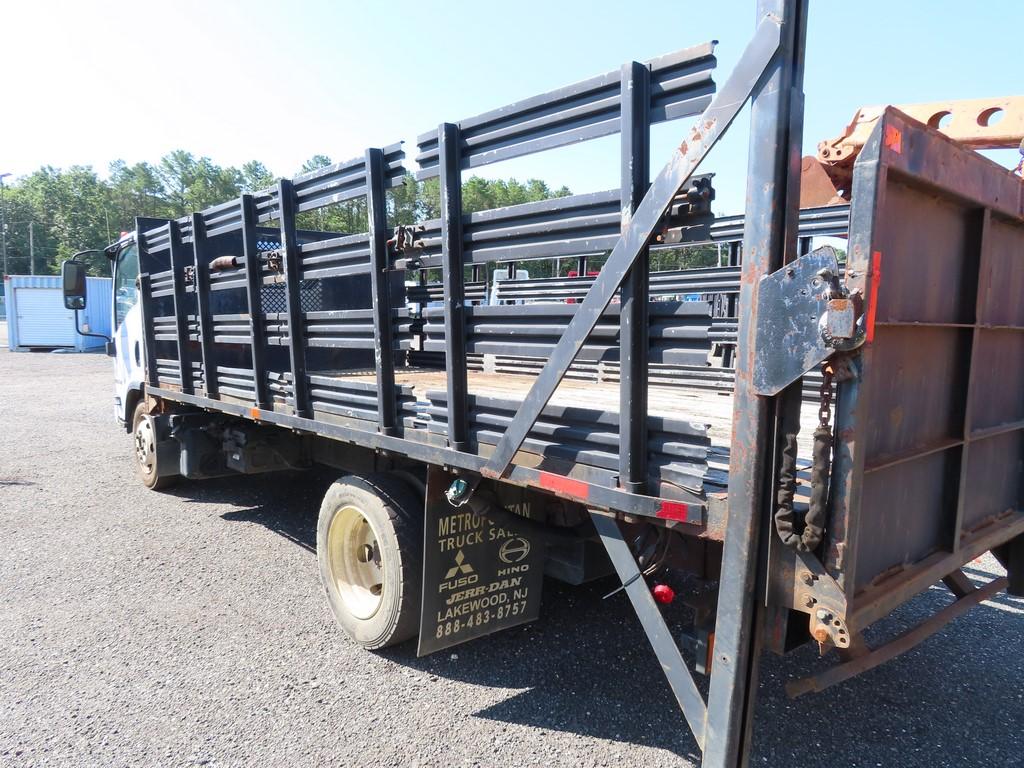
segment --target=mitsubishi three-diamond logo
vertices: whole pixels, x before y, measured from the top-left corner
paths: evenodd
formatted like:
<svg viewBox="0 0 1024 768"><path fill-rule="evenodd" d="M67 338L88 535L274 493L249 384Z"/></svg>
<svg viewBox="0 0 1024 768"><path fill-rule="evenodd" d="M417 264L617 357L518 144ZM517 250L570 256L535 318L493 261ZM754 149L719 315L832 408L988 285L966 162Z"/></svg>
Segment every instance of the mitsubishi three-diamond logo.
<svg viewBox="0 0 1024 768"><path fill-rule="evenodd" d="M460 573L464 575L472 574L474 571L472 566L468 563L464 562L465 558L463 550L460 549L455 556L455 566L449 569L445 577L446 580L452 578Z"/></svg>

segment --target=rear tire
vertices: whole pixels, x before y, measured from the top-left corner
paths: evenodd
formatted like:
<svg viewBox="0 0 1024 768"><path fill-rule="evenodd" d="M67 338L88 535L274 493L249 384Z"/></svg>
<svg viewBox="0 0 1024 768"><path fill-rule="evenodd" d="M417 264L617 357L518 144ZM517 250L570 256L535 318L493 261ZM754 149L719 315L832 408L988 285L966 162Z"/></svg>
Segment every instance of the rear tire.
<svg viewBox="0 0 1024 768"><path fill-rule="evenodd" d="M137 473L143 484L151 490L159 490L168 488L177 483L180 478L178 474L162 475L158 474L164 467L159 467L156 446L156 436L146 406L145 400L140 400L136 405L133 413L132 430Z"/></svg>
<svg viewBox="0 0 1024 768"><path fill-rule="evenodd" d="M338 623L357 643L370 650L395 645L417 636L420 616L422 567L423 525L422 505L404 482L394 476L377 474L364 478L350 475L342 477L327 490L320 510L317 532L317 550L319 569L330 607Z"/></svg>

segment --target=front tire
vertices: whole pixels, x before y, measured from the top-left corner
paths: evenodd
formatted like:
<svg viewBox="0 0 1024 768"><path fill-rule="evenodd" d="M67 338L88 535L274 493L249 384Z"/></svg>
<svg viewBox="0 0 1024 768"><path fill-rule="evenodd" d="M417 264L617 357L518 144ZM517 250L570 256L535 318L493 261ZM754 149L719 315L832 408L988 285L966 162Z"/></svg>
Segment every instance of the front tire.
<svg viewBox="0 0 1024 768"><path fill-rule="evenodd" d="M337 480L327 491L319 515L317 533L317 551L320 574L332 612L340 625L357 643L370 650L399 644L417 635L420 618L423 526L422 507L409 487L396 477L378 474L365 478L349 475Z"/></svg>
<svg viewBox="0 0 1024 768"><path fill-rule="evenodd" d="M173 486L180 478L177 474L165 475L160 474L163 468L159 466L156 435L147 410L144 398L137 403L133 413L132 430L137 474L144 485L151 490L160 490Z"/></svg>

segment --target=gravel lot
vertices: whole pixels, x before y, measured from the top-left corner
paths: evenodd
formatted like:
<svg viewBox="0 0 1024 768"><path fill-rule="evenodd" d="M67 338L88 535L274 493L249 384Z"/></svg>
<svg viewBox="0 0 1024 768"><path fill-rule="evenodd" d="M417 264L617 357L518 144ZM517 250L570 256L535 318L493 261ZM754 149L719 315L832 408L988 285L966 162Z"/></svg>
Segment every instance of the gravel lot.
<svg viewBox="0 0 1024 768"><path fill-rule="evenodd" d="M14 354L0 350L0 765L202 765L689 766L699 763L695 746L623 595L602 602L607 583L576 590L549 584L541 621L420 660L409 645L374 655L358 649L334 626L318 582L313 542L318 501L332 477L328 474L243 478L184 485L167 494L147 492L134 477L128 436L111 421L111 362L100 355ZM835 689L789 702L782 691L786 680L825 666L810 650L765 660L754 766L1022 766L1024 757L1024 602L1000 595L894 663ZM876 627L873 638L890 636L950 600L946 591L934 588ZM989 557L972 563L969 574L983 579L1001 571Z"/></svg>

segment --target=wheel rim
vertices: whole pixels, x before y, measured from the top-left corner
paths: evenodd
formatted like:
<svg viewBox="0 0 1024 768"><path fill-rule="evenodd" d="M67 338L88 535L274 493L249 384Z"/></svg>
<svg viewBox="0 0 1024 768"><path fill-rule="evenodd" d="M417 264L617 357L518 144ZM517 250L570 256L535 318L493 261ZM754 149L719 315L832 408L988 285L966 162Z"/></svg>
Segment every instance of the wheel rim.
<svg viewBox="0 0 1024 768"><path fill-rule="evenodd" d="M155 460L155 441L151 421L147 418L143 417L136 428L135 435L135 444L137 460L144 473L149 474L153 471Z"/></svg>
<svg viewBox="0 0 1024 768"><path fill-rule="evenodd" d="M354 617L365 620L373 616L379 608L382 600L384 574L378 535L365 515L356 507L348 505L338 511L331 522L328 534L328 547L329 565L333 582L346 608Z"/></svg>

